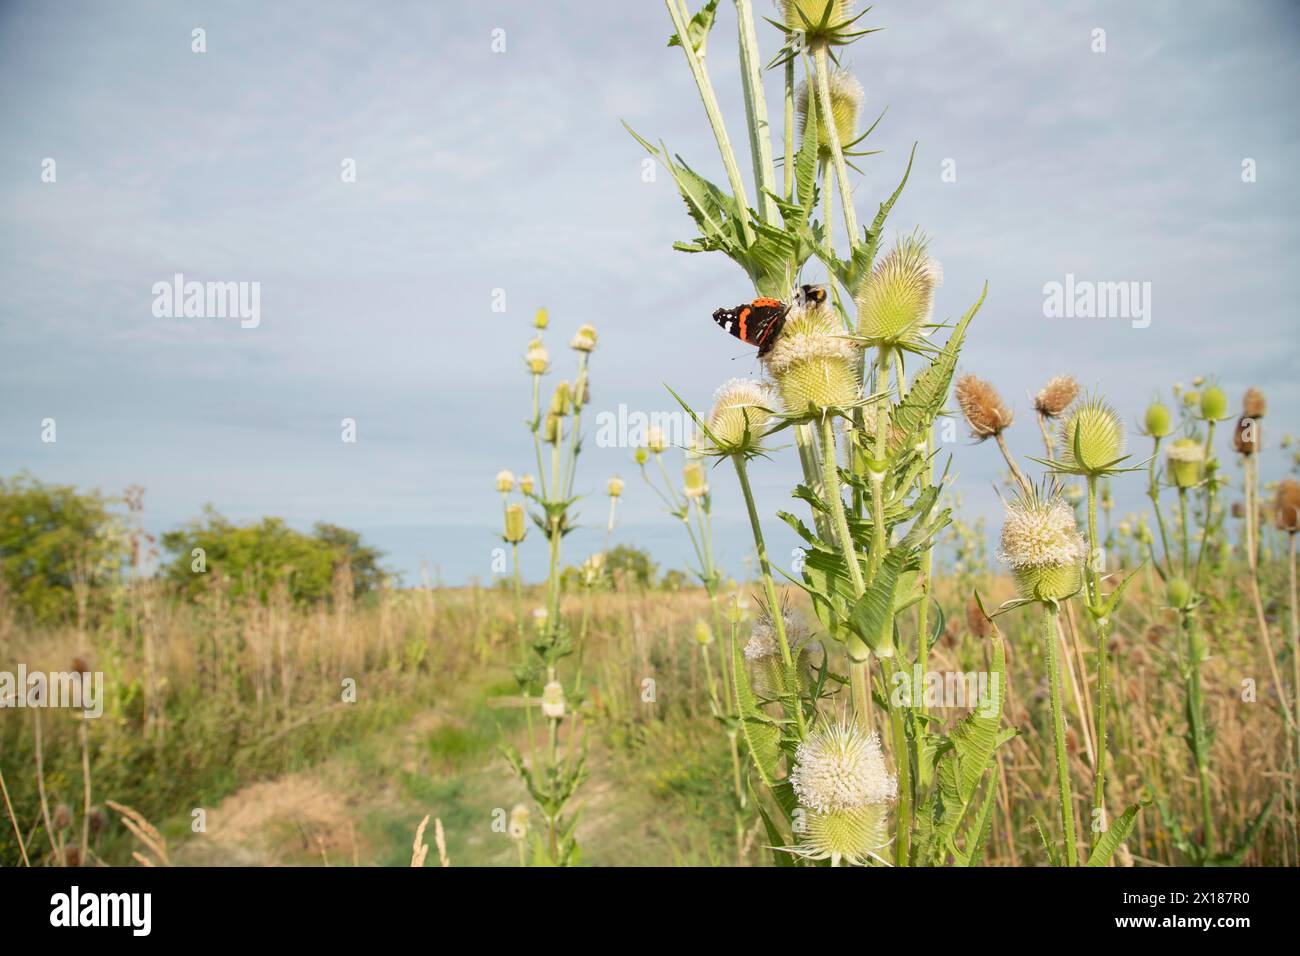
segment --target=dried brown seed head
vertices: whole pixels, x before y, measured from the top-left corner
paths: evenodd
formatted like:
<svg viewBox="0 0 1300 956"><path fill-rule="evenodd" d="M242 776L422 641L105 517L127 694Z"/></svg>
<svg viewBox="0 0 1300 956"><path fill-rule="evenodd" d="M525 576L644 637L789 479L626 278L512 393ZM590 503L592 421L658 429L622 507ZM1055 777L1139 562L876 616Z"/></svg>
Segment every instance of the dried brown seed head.
<svg viewBox="0 0 1300 956"><path fill-rule="evenodd" d="M990 383L968 373L956 382L956 396L961 410L975 437L981 440L998 435L1012 423L1012 415Z"/></svg>
<svg viewBox="0 0 1300 956"><path fill-rule="evenodd" d="M1069 375L1054 376L1035 396L1035 410L1046 418L1055 418L1067 409L1079 394L1080 389L1078 383Z"/></svg>
<svg viewBox="0 0 1300 956"><path fill-rule="evenodd" d="M1256 418L1248 415L1242 415L1238 420L1235 427L1233 439L1236 449L1240 454L1250 456L1259 450L1259 423Z"/></svg>
<svg viewBox="0 0 1300 956"><path fill-rule="evenodd" d="M1266 414L1267 406L1264 394L1259 390L1253 387L1247 389L1243 397L1243 413L1246 418L1261 418Z"/></svg>
<svg viewBox="0 0 1300 956"><path fill-rule="evenodd" d="M1300 482L1290 478L1285 478L1279 483L1275 505L1274 519L1277 527L1281 530L1291 533L1300 532Z"/></svg>

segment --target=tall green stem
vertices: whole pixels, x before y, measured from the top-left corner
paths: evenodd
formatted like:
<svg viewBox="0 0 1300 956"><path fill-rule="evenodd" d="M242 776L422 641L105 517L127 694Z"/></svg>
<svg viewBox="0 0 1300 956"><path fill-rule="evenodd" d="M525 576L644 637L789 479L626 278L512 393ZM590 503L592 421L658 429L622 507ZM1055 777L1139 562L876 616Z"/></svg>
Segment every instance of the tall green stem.
<svg viewBox="0 0 1300 956"><path fill-rule="evenodd" d="M1108 658L1107 644L1109 625L1108 619L1094 617L1098 646L1098 665L1096 715L1096 756L1094 772L1094 796L1090 846L1095 846L1108 823L1105 804L1105 783L1107 732L1107 680ZM1099 554L1097 520L1097 480L1095 475L1087 475L1089 553L1085 568L1088 601L1092 607L1101 607L1100 578L1097 565Z"/></svg>
<svg viewBox="0 0 1300 956"><path fill-rule="evenodd" d="M799 699L793 659L785 631L784 618L773 581L761 527L747 473L747 465L742 455L734 455L732 458L742 490L753 534L766 598L781 652L784 669L790 688L795 695L793 710L800 739L806 735L806 725L802 703Z"/></svg>
<svg viewBox="0 0 1300 956"><path fill-rule="evenodd" d="M848 177L847 167L836 123L832 119L822 124L826 132L834 165L851 252L861 240ZM829 86L828 52L824 44L819 44L813 52L815 64L820 117L834 117Z"/></svg>
<svg viewBox="0 0 1300 956"><path fill-rule="evenodd" d="M757 192L758 208L767 224L776 225L778 221L776 205L770 193L774 192L772 149L765 94L762 79L758 44L750 0L734 0L737 11L740 60L752 158L755 188Z"/></svg>
<svg viewBox="0 0 1300 956"><path fill-rule="evenodd" d="M676 0L665 0L668 9L695 82L717 143L733 194L739 208L744 211L750 208L747 193L725 125L718 102L703 62L690 40L688 26L683 10L679 8ZM747 247L754 242L753 230L747 216L742 216L740 224L744 243Z"/></svg>
<svg viewBox="0 0 1300 956"><path fill-rule="evenodd" d="M1050 691L1050 701L1058 792L1063 829L1067 865L1074 868L1078 862L1068 763L1065 746L1065 730L1062 703L1062 686L1057 635L1058 611L1056 604L1043 602L1042 613L1043 647L1047 666Z"/></svg>

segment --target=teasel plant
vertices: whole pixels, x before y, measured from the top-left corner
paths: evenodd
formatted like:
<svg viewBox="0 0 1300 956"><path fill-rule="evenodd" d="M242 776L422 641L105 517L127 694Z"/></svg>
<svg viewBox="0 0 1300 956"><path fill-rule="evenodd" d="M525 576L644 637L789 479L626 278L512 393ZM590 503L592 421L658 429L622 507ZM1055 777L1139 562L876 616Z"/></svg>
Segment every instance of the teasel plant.
<svg viewBox="0 0 1300 956"><path fill-rule="evenodd" d="M705 417L677 395L703 434L702 454L732 465L744 500L758 558L761 613L745 646L733 630L731 653L735 713L750 764L753 793L777 864L977 863L982 857L994 790L985 780L996 747L1011 735L1001 728L1001 706L967 716L945 736L921 706L893 703L892 681L925 657L943 628L943 612L930 596L931 548L951 517L939 503L946 474L935 476L931 429L945 402L965 333L984 296L953 325L932 321L934 294L943 276L922 234L904 237L877 263L885 222L905 184L911 165L866 228L860 227L849 177L849 158L870 155L855 129L864 94L847 70L830 68L844 48L873 32L845 0L789 0L778 5L781 47L767 67L784 71L784 134L774 150L751 2L736 0L738 38L753 184L746 183L707 70L706 52L719 4L710 1L693 16L680 0L666 0L670 18L715 135L730 189L709 182L664 147L632 134L672 175L700 235L675 247L685 252L722 252L742 267L757 294L790 302L780 334L760 356L767 380L727 383ZM801 537L804 555L791 575L772 565L749 466L777 453L780 432L792 432L804 478L792 495L808 509L807 520L785 511L777 515ZM826 642L820 654L802 633L777 575L806 594ZM804 267L815 258L829 275L827 295L796 297ZM919 629L915 651L896 637L901 619L915 613ZM835 250L832 191L837 195L849 249ZM1004 667L999 636L990 637L994 668ZM944 327L949 333L942 347L931 340ZM907 360L922 362L909 382Z"/></svg>
<svg viewBox="0 0 1300 956"><path fill-rule="evenodd" d="M1175 818L1163 798L1153 800L1175 846L1191 865L1220 866L1241 864L1272 809L1273 799L1222 850L1213 815L1211 753L1215 732L1207 722L1202 670L1211 653L1199 623L1199 611L1208 601L1202 576L1206 552L1221 527L1215 500L1223 482L1213 443L1215 426L1228 418L1228 401L1222 390L1197 378L1191 391L1175 386L1174 395L1179 401L1180 423L1176 426L1169 408L1157 397L1145 410L1144 430L1154 443L1148 469L1149 492L1159 529L1163 555L1155 553L1154 535L1147 535L1148 554L1165 585L1165 605L1179 617L1179 667L1183 682L1187 727L1186 738L1197 780L1201 818L1199 839ZM1172 540L1161 504L1161 493L1170 488L1177 494L1176 539ZM1267 626L1260 613L1260 621L1276 689L1283 695ZM1165 483L1159 482L1156 469L1161 441L1172 438L1164 454ZM1248 579L1257 595L1256 564L1248 549ZM1200 523L1193 538L1194 521Z"/></svg>
<svg viewBox="0 0 1300 956"><path fill-rule="evenodd" d="M590 399L589 362L598 342L595 329L587 324L579 328L568 345L576 355L576 375L557 384L548 405L542 400L542 380L551 370L550 356L541 336L550 323L544 308L534 318L536 334L525 352L524 363L531 380L532 412L526 423L532 438L538 476L519 481L519 491L531 509L531 520L547 541L549 558L544 604L535 611L536 632L515 672L527 718L528 757L507 741L501 750L539 809L544 826L532 831L534 865L575 865L581 856L575 835L577 815L569 805L587 775L585 740L580 709L583 702L580 654L568 674L561 671L561 662L575 654L575 638L562 613L561 541L575 528L577 496L573 490L582 443L581 412ZM522 593L518 575L518 545L525 539L524 503L509 503L504 473L498 476L498 488L505 502L505 540L514 548L517 601ZM540 712L545 742L538 746L534 711ZM566 720L569 728L563 738L561 732Z"/></svg>

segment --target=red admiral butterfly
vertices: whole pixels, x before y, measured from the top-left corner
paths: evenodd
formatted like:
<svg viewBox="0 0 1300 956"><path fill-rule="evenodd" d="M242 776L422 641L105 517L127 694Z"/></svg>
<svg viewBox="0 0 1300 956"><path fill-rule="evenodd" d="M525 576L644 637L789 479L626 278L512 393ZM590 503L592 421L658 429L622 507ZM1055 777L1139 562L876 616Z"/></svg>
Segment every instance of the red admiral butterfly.
<svg viewBox="0 0 1300 956"><path fill-rule="evenodd" d="M771 350L780 334L791 306L773 298L761 297L731 309L719 308L713 312L713 320L727 332L744 342L758 346L758 357L763 357ZM825 302L827 294L823 286L803 285L796 292L794 299L799 305L819 305Z"/></svg>

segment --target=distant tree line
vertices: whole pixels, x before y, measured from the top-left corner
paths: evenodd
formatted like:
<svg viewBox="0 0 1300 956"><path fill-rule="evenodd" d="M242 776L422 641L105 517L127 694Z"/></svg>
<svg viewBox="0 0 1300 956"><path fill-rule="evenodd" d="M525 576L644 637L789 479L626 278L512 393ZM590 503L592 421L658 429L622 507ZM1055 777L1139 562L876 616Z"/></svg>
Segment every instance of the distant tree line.
<svg viewBox="0 0 1300 956"><path fill-rule="evenodd" d="M10 479L0 478L0 606L26 619L44 623L85 619L108 604L113 588L122 588L141 566L138 559L147 536L137 523L138 510L123 510L126 499L39 480L26 473ZM271 590L283 581L292 600L305 604L331 598L341 571L346 566L354 598L378 588L386 572L379 564L383 553L365 544L358 532L320 521L306 534L271 516L249 524L233 523L208 506L200 518L162 535L161 544L166 556L157 575L183 597L192 599L206 588L214 575L222 576L233 597L253 596L264 601Z"/></svg>

